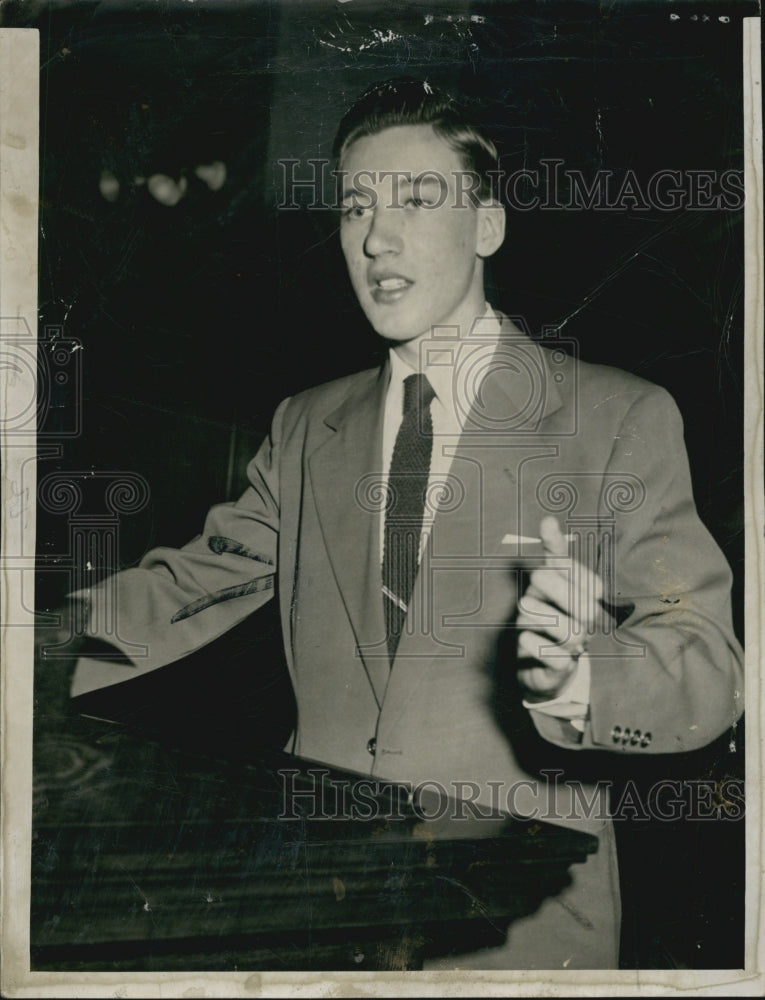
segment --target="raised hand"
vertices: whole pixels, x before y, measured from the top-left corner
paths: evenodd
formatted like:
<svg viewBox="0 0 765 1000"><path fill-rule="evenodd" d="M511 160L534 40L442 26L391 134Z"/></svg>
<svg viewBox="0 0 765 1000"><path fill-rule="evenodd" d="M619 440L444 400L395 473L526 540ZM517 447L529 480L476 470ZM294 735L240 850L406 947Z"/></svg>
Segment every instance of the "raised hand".
<svg viewBox="0 0 765 1000"><path fill-rule="evenodd" d="M603 591L602 579L569 554L569 541L554 517L544 517L540 525L540 535L545 552L545 566L536 568L531 574L529 585L520 600L516 625L520 630L518 636L519 681L528 700L549 700L560 696L576 672L579 658L586 649L588 637L593 633Z"/></svg>

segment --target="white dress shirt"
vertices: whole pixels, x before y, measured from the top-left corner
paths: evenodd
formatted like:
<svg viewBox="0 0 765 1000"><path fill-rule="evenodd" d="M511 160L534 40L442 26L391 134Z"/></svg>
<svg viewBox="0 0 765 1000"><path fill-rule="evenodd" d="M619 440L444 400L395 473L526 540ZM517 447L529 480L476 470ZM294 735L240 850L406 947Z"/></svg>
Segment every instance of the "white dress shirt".
<svg viewBox="0 0 765 1000"><path fill-rule="evenodd" d="M448 329L442 342L436 335L422 344L420 371L428 378L435 395L430 405L434 436L428 485L428 495L432 502L438 495L438 484L446 481L467 414L475 399L476 387L475 381L454 379L458 364L468 371L471 352L486 351L486 341L499 340L501 324L491 307L487 305L486 312L473 329L470 340L456 340ZM589 709L590 667L588 657L584 653L578 660L578 667L561 696L544 702L522 702L527 709L567 720L581 732ZM387 485L396 437L403 418L403 385L405 377L417 372L392 348L390 352L390 378L384 406L381 479ZM420 556L428 540L437 508L436 501L425 506L420 544ZM379 537L381 564L384 550L384 510L381 506Z"/></svg>

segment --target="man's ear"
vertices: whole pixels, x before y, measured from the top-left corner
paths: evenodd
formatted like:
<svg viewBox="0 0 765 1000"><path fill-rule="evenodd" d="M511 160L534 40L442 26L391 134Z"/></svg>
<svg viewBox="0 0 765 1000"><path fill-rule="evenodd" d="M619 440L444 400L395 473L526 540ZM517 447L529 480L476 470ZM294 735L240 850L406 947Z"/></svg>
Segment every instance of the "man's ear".
<svg viewBox="0 0 765 1000"><path fill-rule="evenodd" d="M494 254L503 243L505 235L506 218L504 206L495 201L482 202L477 206L478 218L478 228L476 252L482 258L487 258Z"/></svg>

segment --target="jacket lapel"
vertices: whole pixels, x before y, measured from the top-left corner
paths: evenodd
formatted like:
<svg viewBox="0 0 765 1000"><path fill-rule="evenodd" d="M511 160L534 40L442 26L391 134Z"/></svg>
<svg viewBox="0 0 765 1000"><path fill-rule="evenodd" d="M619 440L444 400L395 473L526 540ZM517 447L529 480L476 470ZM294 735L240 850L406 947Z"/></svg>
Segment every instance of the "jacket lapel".
<svg viewBox="0 0 765 1000"><path fill-rule="evenodd" d="M310 476L323 537L332 568L350 620L362 661L377 701L381 706L390 673L382 605L379 536L380 501L382 421L389 371L386 363L380 370L362 373L344 402L325 418L325 423L334 433L309 458Z"/></svg>

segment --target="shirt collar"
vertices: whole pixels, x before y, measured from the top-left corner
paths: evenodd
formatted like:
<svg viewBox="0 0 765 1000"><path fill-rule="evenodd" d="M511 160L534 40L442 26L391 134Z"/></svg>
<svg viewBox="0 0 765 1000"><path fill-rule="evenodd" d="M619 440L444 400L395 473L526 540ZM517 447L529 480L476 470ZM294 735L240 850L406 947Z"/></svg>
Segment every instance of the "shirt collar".
<svg viewBox="0 0 765 1000"><path fill-rule="evenodd" d="M468 338L432 337L423 344L423 349L420 353L422 373L426 375L439 402L449 411L454 411L455 369L458 363L467 371L470 354L485 349L487 342L497 342L501 334L501 320L487 302L484 315L477 320ZM403 396L402 384L406 377L417 372L392 347L389 352L391 379L391 388ZM466 397L461 401L469 408L473 404L477 387L476 379L460 378L459 392Z"/></svg>

